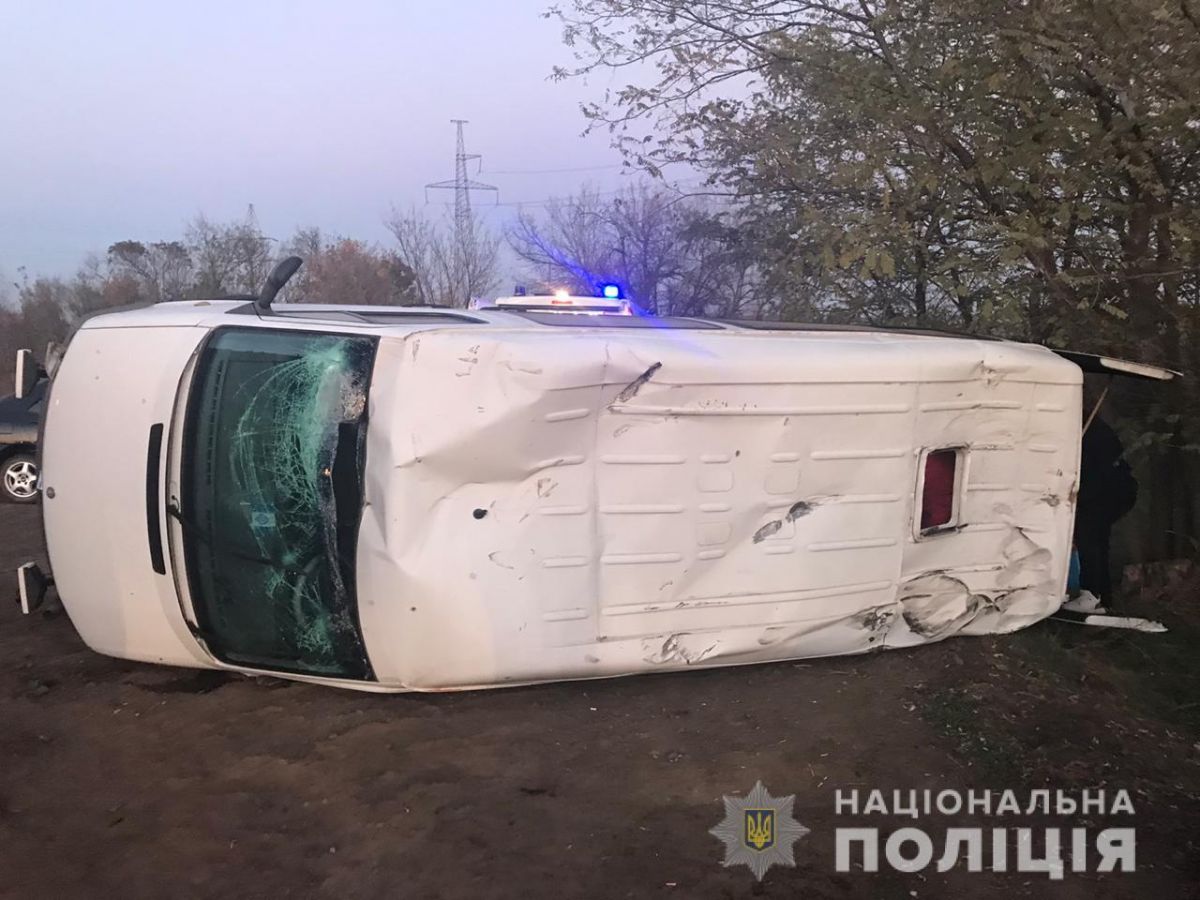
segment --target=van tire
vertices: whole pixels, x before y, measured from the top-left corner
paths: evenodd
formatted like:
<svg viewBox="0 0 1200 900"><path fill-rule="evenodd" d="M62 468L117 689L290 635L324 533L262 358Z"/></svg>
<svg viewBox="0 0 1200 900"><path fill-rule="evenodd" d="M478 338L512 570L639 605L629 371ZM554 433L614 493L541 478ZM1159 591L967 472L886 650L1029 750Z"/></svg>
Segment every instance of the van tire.
<svg viewBox="0 0 1200 900"><path fill-rule="evenodd" d="M18 453L4 459L0 466L0 496L10 502L27 504L36 502L38 495L37 487L38 473L37 460L32 454Z"/></svg>

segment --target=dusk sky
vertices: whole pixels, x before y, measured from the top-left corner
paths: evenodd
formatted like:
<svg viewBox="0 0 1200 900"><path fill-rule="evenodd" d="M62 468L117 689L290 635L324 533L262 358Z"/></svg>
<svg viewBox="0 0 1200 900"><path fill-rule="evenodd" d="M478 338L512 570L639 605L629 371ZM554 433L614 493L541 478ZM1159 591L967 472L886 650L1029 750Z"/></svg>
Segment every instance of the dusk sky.
<svg viewBox="0 0 1200 900"><path fill-rule="evenodd" d="M550 0L408 0L137 2L0 0L0 273L10 282L23 265L29 274L71 275L85 256L121 239L159 240L180 237L184 221L201 211L217 221L240 217L252 202L266 235L286 239L299 224L386 244L382 220L390 207L424 203L424 183L453 177L454 117L467 118L468 151L484 154L481 179L501 187L500 200L509 204L573 191L585 182L609 191L627 181L605 133L584 138L579 101L598 96L609 80L549 82L552 66L572 61L556 22L539 16ZM488 213L499 223L515 209L506 205ZM453 192L430 193L434 202L450 203ZM587 168L583 171L530 174L501 173ZM493 200L483 194L474 199L480 209Z"/></svg>

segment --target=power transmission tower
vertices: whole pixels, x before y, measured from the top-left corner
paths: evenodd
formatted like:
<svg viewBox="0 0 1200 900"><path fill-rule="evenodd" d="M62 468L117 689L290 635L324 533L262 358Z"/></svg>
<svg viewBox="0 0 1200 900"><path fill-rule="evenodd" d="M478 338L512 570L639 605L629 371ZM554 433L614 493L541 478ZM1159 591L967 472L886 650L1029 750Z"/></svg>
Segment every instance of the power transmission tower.
<svg viewBox="0 0 1200 900"><path fill-rule="evenodd" d="M472 227L470 201L470 190L498 191L497 187L469 179L467 172L467 161L481 158L480 154L466 154L462 127L468 122L462 119L451 119L457 128L457 140L455 162L455 179L426 184L426 197L428 189L453 189L455 193L455 239L460 248L468 246Z"/></svg>

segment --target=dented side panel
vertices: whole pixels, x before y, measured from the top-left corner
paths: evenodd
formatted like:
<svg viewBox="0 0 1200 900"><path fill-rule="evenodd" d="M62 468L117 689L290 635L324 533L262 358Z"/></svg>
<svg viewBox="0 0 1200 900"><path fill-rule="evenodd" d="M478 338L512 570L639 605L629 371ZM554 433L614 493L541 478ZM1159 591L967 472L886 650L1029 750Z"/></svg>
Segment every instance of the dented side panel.
<svg viewBox="0 0 1200 900"><path fill-rule="evenodd" d="M848 653L918 644L954 635L1014 631L1057 609L1066 577L1080 430L1080 371L1043 348L1000 343L884 335L707 332L491 330L430 332L381 340L371 397L364 510L358 550L359 608L368 652L380 683L403 689L449 689ZM920 454L936 447L964 448L958 523L953 530L922 537L917 528Z"/></svg>

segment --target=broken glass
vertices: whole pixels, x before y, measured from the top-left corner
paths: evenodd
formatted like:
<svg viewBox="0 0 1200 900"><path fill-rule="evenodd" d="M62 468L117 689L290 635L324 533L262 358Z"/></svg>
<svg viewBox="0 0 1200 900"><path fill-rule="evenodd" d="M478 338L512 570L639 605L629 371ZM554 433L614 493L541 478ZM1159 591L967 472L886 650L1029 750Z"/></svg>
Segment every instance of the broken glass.
<svg viewBox="0 0 1200 900"><path fill-rule="evenodd" d="M186 424L182 515L186 563L194 607L205 641L221 659L248 666L356 678L370 677L358 624L354 584L354 548L361 503L361 471L366 422L366 398L375 345L374 338L257 328L219 330L204 349L194 379Z"/></svg>

